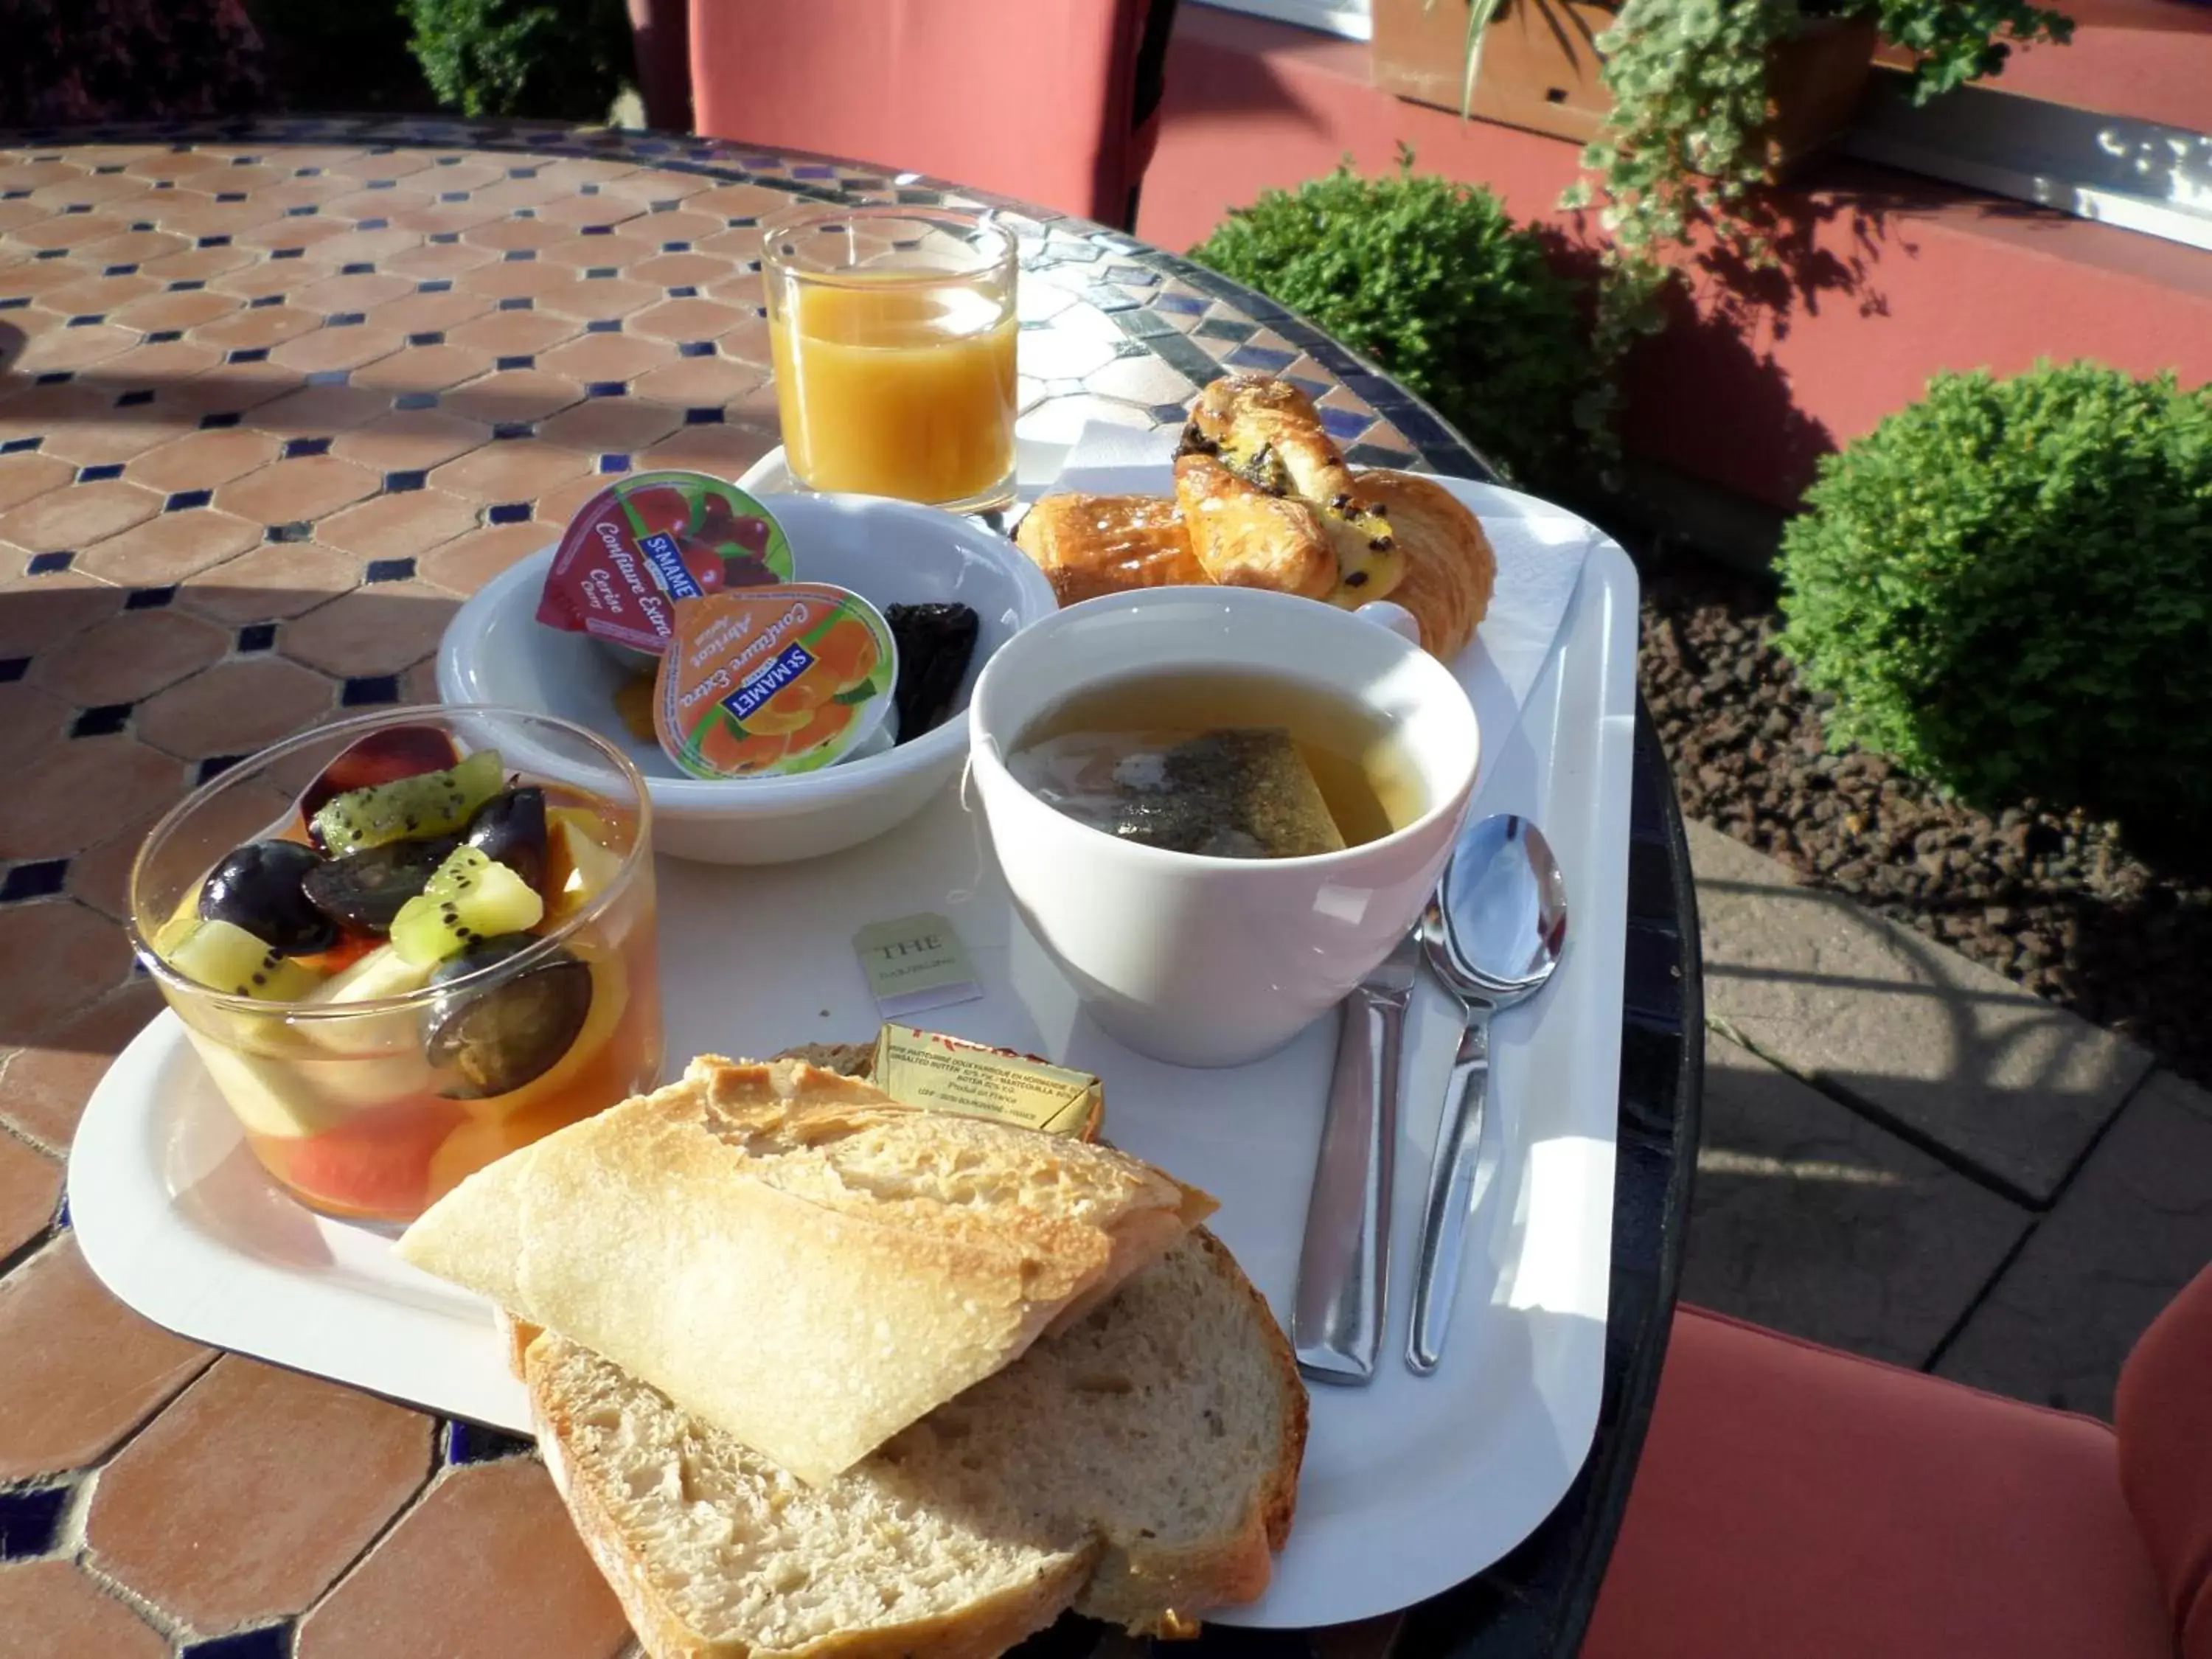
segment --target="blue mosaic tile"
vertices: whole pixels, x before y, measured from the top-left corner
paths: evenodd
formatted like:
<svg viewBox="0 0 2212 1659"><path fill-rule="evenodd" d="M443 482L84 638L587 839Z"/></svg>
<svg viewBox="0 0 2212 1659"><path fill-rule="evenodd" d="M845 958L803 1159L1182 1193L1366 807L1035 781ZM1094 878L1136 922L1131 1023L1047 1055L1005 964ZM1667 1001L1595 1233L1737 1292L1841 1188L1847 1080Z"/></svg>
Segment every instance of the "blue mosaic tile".
<svg viewBox="0 0 2212 1659"><path fill-rule="evenodd" d="M488 523L495 526L501 526L527 521L532 516L532 505L527 502L514 502L493 505L486 509L485 517Z"/></svg>
<svg viewBox="0 0 2212 1659"><path fill-rule="evenodd" d="M179 1659L286 1659L290 1652L291 1624L287 1623L231 1634L185 1645L179 1650Z"/></svg>
<svg viewBox="0 0 2212 1659"><path fill-rule="evenodd" d="M165 608L173 604L178 591L177 585L133 589L127 594L124 608L129 611Z"/></svg>
<svg viewBox="0 0 2212 1659"><path fill-rule="evenodd" d="M413 577L416 573L416 561L411 556L374 560L368 564L364 572L364 580L370 585L405 580Z"/></svg>
<svg viewBox="0 0 2212 1659"><path fill-rule="evenodd" d="M602 193L599 184L588 182L580 186L579 194L588 197L593 197Z"/></svg>
<svg viewBox="0 0 2212 1659"><path fill-rule="evenodd" d="M282 260L296 259L303 257L305 250L303 246L292 246L275 249L270 252L270 257L272 260Z"/></svg>
<svg viewBox="0 0 2212 1659"><path fill-rule="evenodd" d="M688 408L684 412L684 424L693 426L726 423L726 411L719 407Z"/></svg>
<svg viewBox="0 0 2212 1659"><path fill-rule="evenodd" d="M55 1545L73 1489L64 1486L0 1493L0 1560L20 1560L46 1554Z"/></svg>
<svg viewBox="0 0 2212 1659"><path fill-rule="evenodd" d="M625 384L619 381L595 381L588 383L584 389L586 396L590 398L617 398L628 395Z"/></svg>
<svg viewBox="0 0 2212 1659"><path fill-rule="evenodd" d="M0 441L0 455L4 455L32 452L40 448L44 442L43 436L28 436ZM146 397L150 398L151 394L148 393Z"/></svg>
<svg viewBox="0 0 2212 1659"><path fill-rule="evenodd" d="M362 231L379 230L388 228L389 220L380 217L362 219L356 222L356 228Z"/></svg>
<svg viewBox="0 0 2212 1659"><path fill-rule="evenodd" d="M698 293L697 287L691 285L671 286L665 290L668 298L686 298L696 297Z"/></svg>
<svg viewBox="0 0 2212 1659"><path fill-rule="evenodd" d="M50 551L33 555L27 563L26 573L33 575L57 574L70 569L76 556L73 551Z"/></svg>
<svg viewBox="0 0 2212 1659"><path fill-rule="evenodd" d="M1324 406L1319 411L1322 425L1329 435L1342 444L1353 441L1372 424L1374 417L1365 413Z"/></svg>
<svg viewBox="0 0 2212 1659"><path fill-rule="evenodd" d="M692 244L687 240L673 240L663 242L660 246L660 252L687 252L691 251Z"/></svg>
<svg viewBox="0 0 2212 1659"><path fill-rule="evenodd" d="M209 248L229 246L232 241L231 236L228 234L201 236L196 240L195 246L198 248Z"/></svg>
<svg viewBox="0 0 2212 1659"><path fill-rule="evenodd" d="M420 293L441 293L449 291L454 287L451 278L435 278L418 282L416 290Z"/></svg>
<svg viewBox="0 0 2212 1659"><path fill-rule="evenodd" d="M112 735L123 730L127 723L132 707L129 702L92 707L81 711L74 720L70 729L70 738Z"/></svg>
<svg viewBox="0 0 2212 1659"><path fill-rule="evenodd" d="M286 296L281 294L270 294L255 297L248 301L248 308L267 308L282 305Z"/></svg>
<svg viewBox="0 0 2212 1659"><path fill-rule="evenodd" d="M302 217L318 216L320 209L316 204L289 208L285 210L285 216Z"/></svg>
<svg viewBox="0 0 2212 1659"><path fill-rule="evenodd" d="M517 179L533 179L538 176L538 169L535 166L510 167L507 171L507 177Z"/></svg>
<svg viewBox="0 0 2212 1659"><path fill-rule="evenodd" d="M349 677L343 681L341 694L341 705L347 708L368 707L397 703L401 696L398 675Z"/></svg>
<svg viewBox="0 0 2212 1659"><path fill-rule="evenodd" d="M343 385L349 382L351 371L348 369L327 369L310 372L305 378L306 383L311 386L327 386Z"/></svg>
<svg viewBox="0 0 2212 1659"><path fill-rule="evenodd" d="M586 225L580 228L580 234L585 236L611 236L613 232L613 226L607 224Z"/></svg>
<svg viewBox="0 0 2212 1659"><path fill-rule="evenodd" d="M264 651L273 647L277 629L274 623L262 623L247 625L240 629L236 637L236 649L241 653L249 653Z"/></svg>
<svg viewBox="0 0 2212 1659"><path fill-rule="evenodd" d="M528 439L535 435L535 423L528 422L496 422L492 434L495 441L509 441Z"/></svg>
<svg viewBox="0 0 2212 1659"><path fill-rule="evenodd" d="M506 262L534 262L538 257L537 250L523 248L506 250L503 256Z"/></svg>
<svg viewBox="0 0 2212 1659"><path fill-rule="evenodd" d="M534 367L534 355L521 354L497 357L495 361L495 370L505 371L530 369Z"/></svg>
<svg viewBox="0 0 2212 1659"><path fill-rule="evenodd" d="M344 264L340 268L340 274L348 276L371 274L374 272L375 267L373 262L362 261Z"/></svg>
<svg viewBox="0 0 2212 1659"><path fill-rule="evenodd" d="M439 400L437 392L418 391L401 393L393 399L393 409L399 410L428 410L436 407Z"/></svg>
<svg viewBox="0 0 2212 1659"><path fill-rule="evenodd" d="M326 319L326 325L332 327L349 327L360 325L365 322L365 313L361 312L343 312L329 315Z"/></svg>
<svg viewBox="0 0 2212 1659"><path fill-rule="evenodd" d="M406 343L412 347L423 347L439 345L445 343L445 337L442 331L425 331L409 334L406 337Z"/></svg>
<svg viewBox="0 0 2212 1659"><path fill-rule="evenodd" d="M1155 296L1152 302L1156 308L1170 311L1183 315L1201 315L1211 302L1196 296L1166 291Z"/></svg>
<svg viewBox="0 0 2212 1659"><path fill-rule="evenodd" d="M1408 458L1407 452L1376 443L1359 443L1346 450L1346 459L1354 466L1394 468L1402 466Z"/></svg>
<svg viewBox="0 0 2212 1659"><path fill-rule="evenodd" d="M329 437L295 437L286 441L282 452L283 459L297 459L325 455L331 447L332 440Z"/></svg>
<svg viewBox="0 0 2212 1659"><path fill-rule="evenodd" d="M601 280L615 278L620 274L617 267L606 266L605 267L587 267L584 272L585 278L592 280Z"/></svg>
<svg viewBox="0 0 2212 1659"><path fill-rule="evenodd" d="M701 358L713 356L716 352L716 346L713 341L692 341L679 343L677 349L680 356L689 358Z"/></svg>
<svg viewBox="0 0 2212 1659"><path fill-rule="evenodd" d="M1248 343L1230 353L1225 361L1233 367L1276 374L1296 360L1297 354L1285 350L1253 345Z"/></svg>
<svg viewBox="0 0 2212 1659"><path fill-rule="evenodd" d="M533 300L528 296L511 296L500 299L496 308L501 312L515 311L527 311L534 309Z"/></svg>
<svg viewBox="0 0 2212 1659"><path fill-rule="evenodd" d="M115 406L120 408L140 406L153 402L156 394L153 389L141 388L122 392L115 398Z"/></svg>
<svg viewBox="0 0 2212 1659"><path fill-rule="evenodd" d="M35 377L34 384L43 386L68 383L75 379L74 371L60 370L40 373Z"/></svg>
<svg viewBox="0 0 2212 1659"><path fill-rule="evenodd" d="M198 428L204 430L223 429L237 427L241 417L238 411L219 411L204 415L198 422Z"/></svg>
<svg viewBox="0 0 2212 1659"><path fill-rule="evenodd" d="M173 343L182 338L183 331L172 329L150 332L144 337L147 343Z"/></svg>
<svg viewBox="0 0 2212 1659"><path fill-rule="evenodd" d="M459 232L444 232L432 233L428 239L433 245L452 245L459 242Z"/></svg>
<svg viewBox="0 0 2212 1659"><path fill-rule="evenodd" d="M623 331L623 321L618 318L590 319L586 325L588 333L615 333Z"/></svg>
<svg viewBox="0 0 2212 1659"><path fill-rule="evenodd" d="M445 1463L453 1466L493 1461L527 1453L533 1444L529 1440L485 1426L452 1419L446 1424L441 1449Z"/></svg>
<svg viewBox="0 0 2212 1659"><path fill-rule="evenodd" d="M0 310L6 310L27 307L30 302L29 297L19 295L0 298Z"/></svg>
<svg viewBox="0 0 2212 1659"><path fill-rule="evenodd" d="M76 482L82 483L102 481L120 477L124 467L118 462L81 466L76 474Z"/></svg>
<svg viewBox="0 0 2212 1659"><path fill-rule="evenodd" d="M198 291L204 289L206 285L204 279L179 279L168 283L165 291L173 292Z"/></svg>
<svg viewBox="0 0 2212 1659"><path fill-rule="evenodd" d="M441 191L439 199L441 203L461 203L469 199L470 192L464 191Z"/></svg>
<svg viewBox="0 0 2212 1659"><path fill-rule="evenodd" d="M239 753L205 757L200 762L196 773L196 783L203 786L242 762L246 757Z"/></svg>
<svg viewBox="0 0 2212 1659"><path fill-rule="evenodd" d="M388 179L369 180L366 185L367 189L374 191L389 190L395 187L396 180Z"/></svg>
<svg viewBox="0 0 2212 1659"><path fill-rule="evenodd" d="M139 267L136 263L113 264L105 267L101 271L102 277L113 277L136 274Z"/></svg>
<svg viewBox="0 0 2212 1659"><path fill-rule="evenodd" d="M264 542L278 544L295 544L307 541L312 537L312 525L306 521L293 521L268 526L264 529Z"/></svg>
<svg viewBox="0 0 2212 1659"><path fill-rule="evenodd" d="M66 248L52 248L39 251L34 257L40 261L68 257L70 250Z"/></svg>
<svg viewBox="0 0 2212 1659"><path fill-rule="evenodd" d="M726 218L726 224L729 228L748 228L757 225L758 222L757 216L737 216Z"/></svg>
<svg viewBox="0 0 2212 1659"><path fill-rule="evenodd" d="M67 204L63 208L64 215L82 215L90 214L92 208L89 203Z"/></svg>
<svg viewBox="0 0 2212 1659"><path fill-rule="evenodd" d="M173 492L165 499L162 511L167 512L185 511L208 506L211 499L212 492L205 488L190 490Z"/></svg>
<svg viewBox="0 0 2212 1659"><path fill-rule="evenodd" d="M427 486L427 472L421 470L387 471L383 477L383 490L387 493L403 493L421 490Z"/></svg>
<svg viewBox="0 0 2212 1659"><path fill-rule="evenodd" d="M597 471L601 474L618 474L632 470L632 459L629 454L611 453L599 455L597 461ZM19 664L27 659L16 659ZM19 666L17 678L21 672Z"/></svg>
<svg viewBox="0 0 2212 1659"><path fill-rule="evenodd" d="M27 670L31 659L27 657L0 658L0 684L12 683L21 680ZM602 457L603 463L607 458ZM602 470L606 470L603 464Z"/></svg>

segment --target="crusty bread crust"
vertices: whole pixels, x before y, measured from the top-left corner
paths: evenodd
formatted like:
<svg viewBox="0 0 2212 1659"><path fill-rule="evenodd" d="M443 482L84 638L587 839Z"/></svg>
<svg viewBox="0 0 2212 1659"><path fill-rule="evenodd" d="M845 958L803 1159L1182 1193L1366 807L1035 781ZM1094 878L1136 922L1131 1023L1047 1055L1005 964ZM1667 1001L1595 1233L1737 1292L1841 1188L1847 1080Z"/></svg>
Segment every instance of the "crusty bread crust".
<svg viewBox="0 0 2212 1659"><path fill-rule="evenodd" d="M978 1119L915 1112L861 1082L798 1061L732 1062L709 1056L694 1062L684 1080L559 1132L473 1175L412 1226L398 1246L402 1257L602 1353L812 1484L828 1480L939 1403L1012 1360L1071 1307L1086 1305L1161 1254L1215 1206L1210 1198L1114 1150ZM763 1349L778 1354L774 1368L746 1363Z"/></svg>

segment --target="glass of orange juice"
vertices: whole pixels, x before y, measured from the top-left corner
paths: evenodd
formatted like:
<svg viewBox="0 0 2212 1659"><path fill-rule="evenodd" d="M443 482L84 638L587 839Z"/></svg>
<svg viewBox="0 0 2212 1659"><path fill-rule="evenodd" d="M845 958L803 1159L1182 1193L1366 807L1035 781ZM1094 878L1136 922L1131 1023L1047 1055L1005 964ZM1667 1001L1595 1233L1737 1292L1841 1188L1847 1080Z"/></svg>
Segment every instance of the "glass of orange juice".
<svg viewBox="0 0 2212 1659"><path fill-rule="evenodd" d="M1003 507L1013 500L1017 336L1015 238L989 216L908 206L848 207L815 204L786 213L763 228L763 260L778 401L789 471L807 489L888 495L968 513Z"/></svg>

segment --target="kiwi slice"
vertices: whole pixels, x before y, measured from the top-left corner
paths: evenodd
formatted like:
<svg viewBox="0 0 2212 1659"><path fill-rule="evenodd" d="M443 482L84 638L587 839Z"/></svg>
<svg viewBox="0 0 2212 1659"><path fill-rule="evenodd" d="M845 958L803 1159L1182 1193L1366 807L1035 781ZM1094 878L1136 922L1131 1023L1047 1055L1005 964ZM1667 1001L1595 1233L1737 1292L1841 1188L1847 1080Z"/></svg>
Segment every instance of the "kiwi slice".
<svg viewBox="0 0 2212 1659"><path fill-rule="evenodd" d="M308 824L312 837L331 855L339 857L397 842L427 839L459 833L483 803L501 791L505 768L495 749L474 752L452 768L363 787L333 796L318 809Z"/></svg>
<svg viewBox="0 0 2212 1659"><path fill-rule="evenodd" d="M157 939L157 952L180 975L218 992L270 1001L294 1001L306 997L322 980L313 969L288 959L262 939L230 922L215 919L180 918Z"/></svg>
<svg viewBox="0 0 2212 1659"><path fill-rule="evenodd" d="M404 962L420 966L441 962L486 939L526 931L543 919L544 903L536 890L508 866L494 860L478 848L465 844L453 851L430 878L420 894L406 902L393 919L390 934L392 946Z"/></svg>

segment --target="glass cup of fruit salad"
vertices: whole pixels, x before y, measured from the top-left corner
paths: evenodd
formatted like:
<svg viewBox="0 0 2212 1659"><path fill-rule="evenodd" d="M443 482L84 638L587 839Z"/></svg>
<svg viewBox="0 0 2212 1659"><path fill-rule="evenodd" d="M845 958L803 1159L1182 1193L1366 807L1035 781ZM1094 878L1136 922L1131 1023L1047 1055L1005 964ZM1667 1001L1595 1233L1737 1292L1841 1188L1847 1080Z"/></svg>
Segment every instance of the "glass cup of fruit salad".
<svg viewBox="0 0 2212 1659"><path fill-rule="evenodd" d="M484 1164L655 1084L662 1054L650 801L629 758L584 726L522 710L468 707L398 709L319 728L231 768L178 805L149 834L130 883L132 939L270 1175L313 1209L349 1218L407 1221Z"/></svg>

